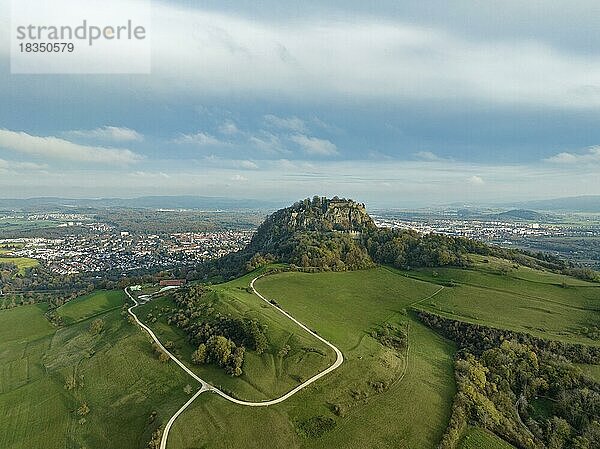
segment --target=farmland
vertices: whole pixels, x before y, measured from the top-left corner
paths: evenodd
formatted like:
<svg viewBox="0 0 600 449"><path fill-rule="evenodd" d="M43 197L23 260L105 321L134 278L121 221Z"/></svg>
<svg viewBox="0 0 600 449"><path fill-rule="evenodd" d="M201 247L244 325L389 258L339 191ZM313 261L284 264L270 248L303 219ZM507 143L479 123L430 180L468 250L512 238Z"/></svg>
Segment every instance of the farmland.
<svg viewBox="0 0 600 449"><path fill-rule="evenodd" d="M120 291L97 291L92 294L79 297L65 304L57 309L57 313L64 319L65 323L70 324L98 315L122 306L123 302L123 293Z"/></svg>

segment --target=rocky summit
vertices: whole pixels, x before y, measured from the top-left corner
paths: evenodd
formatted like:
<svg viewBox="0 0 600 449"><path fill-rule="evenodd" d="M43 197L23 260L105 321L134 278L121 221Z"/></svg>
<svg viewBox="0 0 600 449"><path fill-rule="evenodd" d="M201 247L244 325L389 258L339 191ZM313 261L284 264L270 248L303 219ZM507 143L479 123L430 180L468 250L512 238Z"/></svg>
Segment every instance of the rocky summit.
<svg viewBox="0 0 600 449"><path fill-rule="evenodd" d="M306 199L298 202L287 208L282 209L269 216L259 228L252 244L261 246L297 232L304 232L308 231L321 232L336 231L346 233L359 233L377 228L375 224L366 211L365 205L349 199L342 199L335 197L331 199L316 196L312 199Z"/></svg>

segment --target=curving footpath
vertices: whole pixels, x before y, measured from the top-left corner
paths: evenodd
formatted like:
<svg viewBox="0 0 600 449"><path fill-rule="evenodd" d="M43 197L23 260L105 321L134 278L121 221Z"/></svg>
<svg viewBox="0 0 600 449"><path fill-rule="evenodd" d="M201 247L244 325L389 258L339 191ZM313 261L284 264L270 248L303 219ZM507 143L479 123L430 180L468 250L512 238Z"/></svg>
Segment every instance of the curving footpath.
<svg viewBox="0 0 600 449"><path fill-rule="evenodd" d="M334 350L336 354L336 360L331 366L307 380L279 398L258 402L250 402L237 399L232 397L200 378L181 361L165 348L153 331L139 320L133 309L140 305L134 297L129 292L127 288L124 290L129 299L135 304L128 308L128 312L134 319L137 324L148 333L156 344L176 363L188 374L200 384L200 388L170 419L164 429L161 440L160 449L166 449L167 441L169 432L174 422L194 401L199 395L207 391L215 393L227 400L233 403L245 406L256 407L261 407L273 405L283 402L309 385L335 370L342 364L344 359L341 351L331 343L317 334L278 306L273 304L256 290L254 286L255 281L267 275L262 275L253 279L250 284L252 291L262 300L291 320L304 330Z"/></svg>

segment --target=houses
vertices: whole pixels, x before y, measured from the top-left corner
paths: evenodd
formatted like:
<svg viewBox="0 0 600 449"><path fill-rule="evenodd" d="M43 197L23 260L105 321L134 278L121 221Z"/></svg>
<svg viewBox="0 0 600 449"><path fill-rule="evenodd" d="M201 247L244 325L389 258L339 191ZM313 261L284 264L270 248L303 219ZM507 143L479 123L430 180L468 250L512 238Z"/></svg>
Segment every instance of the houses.
<svg viewBox="0 0 600 449"><path fill-rule="evenodd" d="M61 275L70 275L80 273L100 273L114 270L125 273L136 270L153 270L184 266L194 266L204 261L221 257L232 252L238 251L247 245L252 237L253 231L188 232L165 235L148 234L124 235L113 228L107 228L100 224L95 223L89 227L89 232L69 234L59 239L43 238L28 238L9 240L0 240L3 244L18 244L19 248L13 251L15 256L37 259L55 273Z"/></svg>
<svg viewBox="0 0 600 449"><path fill-rule="evenodd" d="M186 284L186 280L182 279L171 279L167 280L161 280L160 282L160 286L163 287L181 287L185 285Z"/></svg>

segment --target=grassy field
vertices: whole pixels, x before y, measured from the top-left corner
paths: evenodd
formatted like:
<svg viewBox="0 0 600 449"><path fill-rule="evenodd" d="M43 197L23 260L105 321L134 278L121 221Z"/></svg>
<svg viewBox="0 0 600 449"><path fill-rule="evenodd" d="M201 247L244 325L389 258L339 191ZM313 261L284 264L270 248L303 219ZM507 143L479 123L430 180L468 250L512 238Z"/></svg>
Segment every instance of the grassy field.
<svg viewBox="0 0 600 449"><path fill-rule="evenodd" d="M582 364L578 365L586 374L594 379L599 382L600 382L600 365L591 365Z"/></svg>
<svg viewBox="0 0 600 449"><path fill-rule="evenodd" d="M98 317L104 320L104 330L95 336L89 332L89 321L82 321L60 328L53 327L44 316L45 306L33 305L0 311L0 432L0 446L4 449L25 449L38 448L53 449L76 448L101 449L105 448L124 449L145 448L154 428L167 419L179 408L186 398L183 388L189 381L175 364L162 364L156 359L147 336L125 319L118 310L100 310ZM77 410L85 401L90 411L86 416L78 415ZM76 388L66 389L66 381L71 375L76 381Z"/></svg>
<svg viewBox="0 0 600 449"><path fill-rule="evenodd" d="M16 265L19 271L19 275L25 275L26 269L36 267L39 265L39 262L35 259L19 257L0 257L0 263L7 263Z"/></svg>
<svg viewBox="0 0 600 449"><path fill-rule="evenodd" d="M125 294L121 291L96 291L91 294L80 297L70 301L57 309L57 313L61 316L66 324L71 324L97 315L122 306Z"/></svg>
<svg viewBox="0 0 600 449"><path fill-rule="evenodd" d="M212 303L214 309L223 315L256 319L267 326L267 334L269 342L269 349L260 355L248 350L245 356L242 376L234 378L226 374L223 369L212 365L195 366L187 363L198 375L215 385L241 399L258 401L281 396L302 382L331 365L336 358L332 350L284 316L277 310L246 290L252 277L246 277L224 284L213 286L205 299ZM175 306L168 297L150 302L139 308L138 316L152 327L162 341L172 341L175 346L175 352L183 361L190 362L193 349L188 342L186 335L180 330L167 324L164 309ZM287 345L290 349L285 356L280 354L280 350Z"/></svg>
<svg viewBox="0 0 600 449"><path fill-rule="evenodd" d="M53 228L58 226L62 222L55 220L38 220L16 219L12 219L2 218L0 221L0 232L6 235L10 234L12 232L21 232L39 229L49 228Z"/></svg>
<svg viewBox="0 0 600 449"><path fill-rule="evenodd" d="M492 433L483 429L476 427L469 427L459 442L457 449L514 449L514 446L511 445Z"/></svg>
<svg viewBox="0 0 600 449"><path fill-rule="evenodd" d="M234 406L211 394L204 395L176 422L170 441L170 449L205 448L343 448L435 448L446 426L454 392L453 369L453 346L416 321L405 311L410 304L432 294L438 286L402 277L383 269L347 273L323 273L317 274L285 273L258 280L256 288L271 299L276 299L286 310L338 346L344 354L345 362L340 368L283 403L264 409ZM409 348L408 365L404 353L393 352L371 336L371 332L386 323L408 328ZM306 429L319 419L333 423L330 429L319 436L306 434Z"/></svg>
<svg viewBox="0 0 600 449"><path fill-rule="evenodd" d="M561 275L514 266L508 262L491 259L486 264L481 257L477 264L470 269L447 268L423 269L402 273L408 276L443 285L454 285L446 288L432 299L421 302L418 306L428 311L455 319L532 334L544 338L591 345L599 345L600 341L591 339L586 335L585 328L592 326L600 326L600 285L590 283Z"/></svg>
<svg viewBox="0 0 600 449"><path fill-rule="evenodd" d="M434 449L446 428L455 391L453 365L455 346L416 320L412 308L421 308L458 319L535 334L543 337L600 345L581 333L581 328L600 322L600 287L564 276L527 269L494 259L477 258L471 269L427 269L404 272L383 268L355 272L314 274L287 272L258 279L256 289L342 350L345 360L340 368L281 404L262 409L235 405L212 393L204 393L175 423L169 441L169 449L227 449L232 448L335 449L371 448ZM0 445L3 449L56 448L144 448L153 430L171 416L187 398L182 387L193 382L174 363L159 363L146 334L130 324L122 314L123 293L100 291L72 301L57 309L67 325L56 329L45 319L43 305L22 306L0 312ZM248 351L241 378L233 378L213 366L191 367L203 378L238 397L249 400L274 399L333 362L332 351L246 289L255 273L234 281L210 287L206 299L222 314L256 319L268 326L269 349L262 356ZM167 310L175 306L169 297L151 301L138 309L138 314L163 340L174 342L174 352L187 362L193 349L182 332L166 323ZM458 449L513 449L511 445L480 428L468 428ZM400 350L382 345L375 335L385 325L408 333L408 348ZM100 335L89 332L91 318L103 318L105 325ZM76 410L85 402L89 405L90 413L81 417ZM581 367L592 376L600 377L597 367ZM69 377L77 380L75 389L64 388ZM279 352L287 344L291 348L286 357Z"/></svg>

